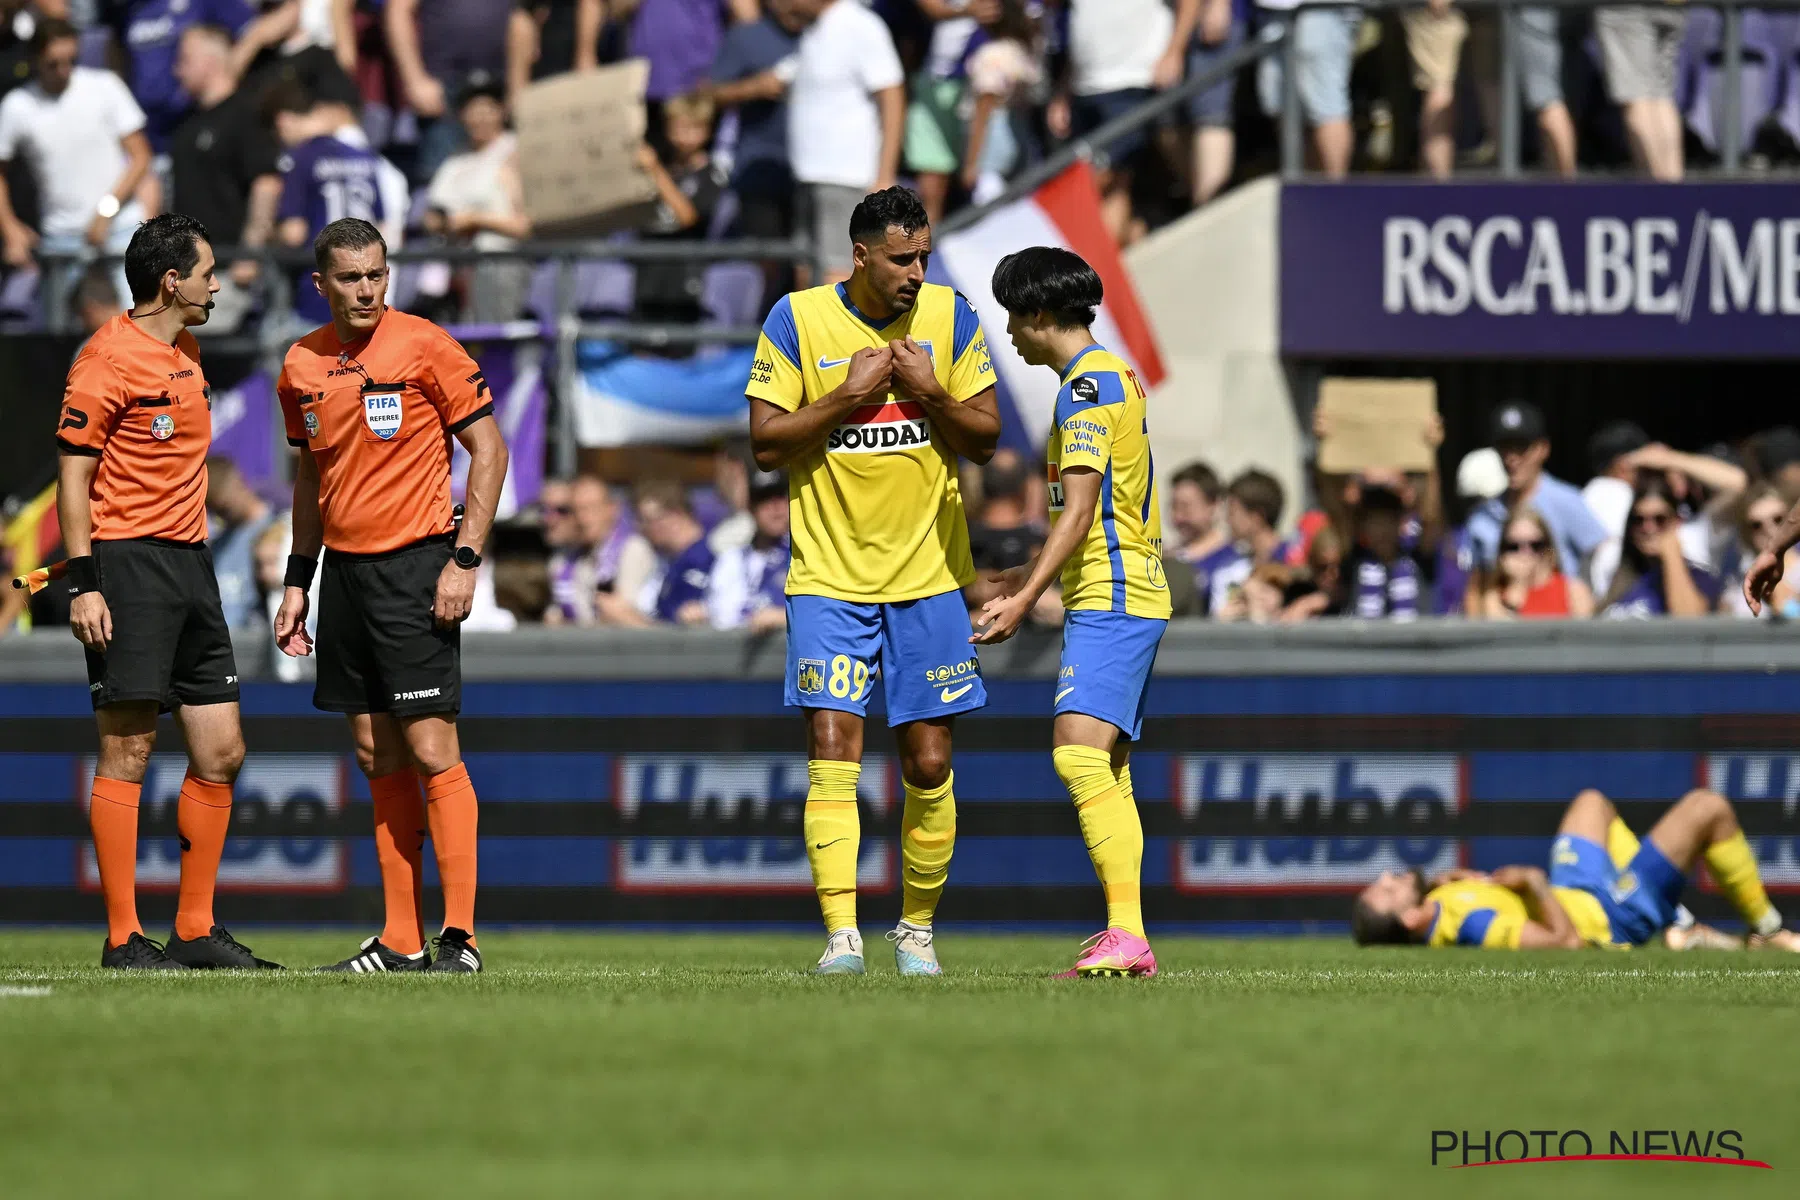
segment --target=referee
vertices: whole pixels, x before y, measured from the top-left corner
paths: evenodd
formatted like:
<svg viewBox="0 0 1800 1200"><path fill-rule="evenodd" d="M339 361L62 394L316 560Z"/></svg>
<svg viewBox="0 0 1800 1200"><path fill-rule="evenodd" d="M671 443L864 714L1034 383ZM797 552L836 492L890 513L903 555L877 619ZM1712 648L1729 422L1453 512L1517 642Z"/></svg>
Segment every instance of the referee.
<svg viewBox="0 0 1800 1200"><path fill-rule="evenodd" d="M482 961L474 940L477 798L461 756L455 719L460 707L460 623L469 613L482 553L507 469L508 455L481 370L454 338L424 319L387 309L388 268L385 241L372 223L354 218L331 222L314 240L315 283L333 319L295 344L286 357L277 389L290 443L299 448L293 500L293 546L274 632L279 648L291 657L313 652L305 621L320 547L326 548L320 598L315 708L348 715L359 764L370 782L386 908L385 929L333 970L479 972ZM425 953L419 904L423 835L428 824L442 884L446 918L433 955ZM471 454L463 521L452 515L451 438Z"/></svg>
<svg viewBox="0 0 1800 1200"><path fill-rule="evenodd" d="M213 894L230 816L232 786L244 757L237 670L206 538L207 455L211 444L211 397L190 327L205 324L217 289L214 254L205 228L193 218L171 212L140 225L126 249L125 272L135 306L95 332L70 369L56 435L59 452L58 514L67 550L72 630L84 646L100 745L89 801L90 822L108 921L103 968L269 967L212 920ZM134 904L139 799L161 712L173 709L182 728L190 759L177 804L181 857L178 915L166 948L143 936Z"/></svg>

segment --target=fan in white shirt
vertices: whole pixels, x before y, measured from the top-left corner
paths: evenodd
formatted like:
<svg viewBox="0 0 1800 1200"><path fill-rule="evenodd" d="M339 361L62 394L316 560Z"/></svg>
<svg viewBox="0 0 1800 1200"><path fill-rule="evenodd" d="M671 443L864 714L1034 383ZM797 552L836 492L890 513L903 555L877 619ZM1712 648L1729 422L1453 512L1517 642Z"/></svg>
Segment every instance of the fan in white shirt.
<svg viewBox="0 0 1800 1200"><path fill-rule="evenodd" d="M0 179L0 229L6 262L14 267L30 264L34 248L48 254L71 256L103 251L121 255L144 213L133 197L150 164L150 146L143 132L146 117L122 80L112 72L76 66L80 35L67 21L46 19L39 22L32 36L33 81L8 93L0 105L0 170L21 155L28 162L38 189L42 214L39 230L33 230L18 217ZM61 321L67 296L81 270L77 267L52 273L49 301L54 319Z"/></svg>

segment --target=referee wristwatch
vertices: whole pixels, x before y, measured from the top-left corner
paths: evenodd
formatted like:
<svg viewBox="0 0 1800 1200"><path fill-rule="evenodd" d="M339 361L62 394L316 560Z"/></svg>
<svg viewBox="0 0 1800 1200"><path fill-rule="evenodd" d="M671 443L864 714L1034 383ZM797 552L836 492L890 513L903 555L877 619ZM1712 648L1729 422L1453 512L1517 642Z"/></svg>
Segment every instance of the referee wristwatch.
<svg viewBox="0 0 1800 1200"><path fill-rule="evenodd" d="M458 567L465 570L472 570L478 567L482 561L482 556L473 547L465 545L458 545L454 551L453 560Z"/></svg>

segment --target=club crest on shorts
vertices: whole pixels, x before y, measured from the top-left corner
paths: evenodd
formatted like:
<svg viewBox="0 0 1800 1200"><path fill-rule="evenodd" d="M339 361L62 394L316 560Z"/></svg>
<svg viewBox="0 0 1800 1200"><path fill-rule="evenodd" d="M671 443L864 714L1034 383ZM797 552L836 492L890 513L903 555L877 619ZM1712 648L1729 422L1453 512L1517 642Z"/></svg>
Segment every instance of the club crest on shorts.
<svg viewBox="0 0 1800 1200"><path fill-rule="evenodd" d="M826 664L824 660L801 658L797 664L797 691L802 695L817 695L823 693L825 685L825 670Z"/></svg>
<svg viewBox="0 0 1800 1200"><path fill-rule="evenodd" d="M151 422L151 434L157 440L167 440L173 436L175 429L173 418L170 414L157 414Z"/></svg>
<svg viewBox="0 0 1800 1200"><path fill-rule="evenodd" d="M366 424L371 433L383 440L392 440L402 428L402 402L400 392L370 392L363 395Z"/></svg>
<svg viewBox="0 0 1800 1200"><path fill-rule="evenodd" d="M316 438L320 431L320 421L316 412L309 410L304 413L303 420L307 438Z"/></svg>

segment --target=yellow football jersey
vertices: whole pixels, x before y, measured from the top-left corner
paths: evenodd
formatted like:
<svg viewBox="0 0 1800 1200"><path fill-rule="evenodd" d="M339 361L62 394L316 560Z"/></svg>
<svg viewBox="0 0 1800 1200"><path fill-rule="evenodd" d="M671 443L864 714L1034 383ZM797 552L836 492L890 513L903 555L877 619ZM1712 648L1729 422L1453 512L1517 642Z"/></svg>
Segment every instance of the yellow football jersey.
<svg viewBox="0 0 1800 1200"><path fill-rule="evenodd" d="M1064 609L1115 612L1152 619L1169 619L1172 609L1162 562L1161 520L1147 429L1147 397L1130 365L1098 344L1081 352L1064 368L1047 455L1051 522L1059 520L1064 507L1061 473L1071 467L1088 467L1103 473L1100 499L1092 530L1064 567L1062 579Z"/></svg>
<svg viewBox="0 0 1800 1200"><path fill-rule="evenodd" d="M891 392L854 410L818 448L789 465L792 559L786 584L789 595L818 595L860 603L892 603L941 594L967 585L974 577L955 455L917 402ZM851 303L843 284L794 292L777 302L764 325L746 394L788 411L822 398L845 380L853 353L910 336L931 355L938 379L957 402L965 402L994 385L993 368L977 315L966 299L944 285L923 284L912 310L882 325L864 317Z"/></svg>
<svg viewBox="0 0 1800 1200"><path fill-rule="evenodd" d="M1529 916L1523 898L1511 890L1483 880L1470 880L1448 882L1426 894L1425 902L1438 904L1439 910L1426 940L1429 947L1471 946L1487 949L1520 949L1520 935ZM1611 926L1599 901L1587 892L1561 887L1552 889L1586 944L1605 947L1612 944Z"/></svg>

